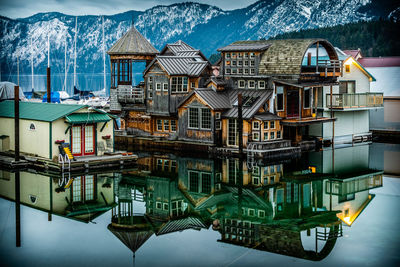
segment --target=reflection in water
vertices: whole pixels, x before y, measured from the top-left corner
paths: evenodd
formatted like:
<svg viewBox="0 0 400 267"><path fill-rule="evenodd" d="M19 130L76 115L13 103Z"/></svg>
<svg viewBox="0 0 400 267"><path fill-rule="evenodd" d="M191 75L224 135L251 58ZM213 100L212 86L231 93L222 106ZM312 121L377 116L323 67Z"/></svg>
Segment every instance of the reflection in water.
<svg viewBox="0 0 400 267"><path fill-rule="evenodd" d="M284 163L280 162L250 166L235 159L196 159L171 155L154 155L139 158L137 168L123 173L115 172L68 177L49 177L44 174L21 172L20 185L16 174L3 171L0 181L0 195L4 198L18 201L18 187L21 193L20 202L24 205L70 219L87 223L107 211L111 210L110 224L106 228L133 252L133 258L138 249L152 236L160 236L189 229L201 230L211 228L219 234L219 242L315 261L322 260L334 249L337 239L343 236L343 225L351 226L374 197L368 190L382 186L382 171L369 169L368 146L360 146L332 151L310 153L298 159ZM138 212L134 203L143 203L146 211Z"/></svg>

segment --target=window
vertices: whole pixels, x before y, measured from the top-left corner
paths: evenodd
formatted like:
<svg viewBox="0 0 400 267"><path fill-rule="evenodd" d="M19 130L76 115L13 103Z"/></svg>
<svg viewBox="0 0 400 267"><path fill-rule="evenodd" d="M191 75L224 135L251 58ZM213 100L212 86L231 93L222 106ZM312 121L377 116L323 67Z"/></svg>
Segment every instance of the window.
<svg viewBox="0 0 400 267"><path fill-rule="evenodd" d="M130 84L131 82L131 65L129 60L119 60L119 72L118 83L121 84Z"/></svg>
<svg viewBox="0 0 400 267"><path fill-rule="evenodd" d="M283 111L284 109L284 100L283 87L281 86L279 86L276 88L277 92L277 96L276 100L277 104L277 111Z"/></svg>
<svg viewBox="0 0 400 267"><path fill-rule="evenodd" d="M222 126L221 128L221 121L217 121L216 120L215 125L216 130L221 130Z"/></svg>
<svg viewBox="0 0 400 267"><path fill-rule="evenodd" d="M258 217L260 218L264 218L265 216L265 211L263 210L259 210L258 213Z"/></svg>
<svg viewBox="0 0 400 267"><path fill-rule="evenodd" d="M237 65L240 66L244 65L243 64L243 62L242 61L238 61Z"/></svg>
<svg viewBox="0 0 400 267"><path fill-rule="evenodd" d="M228 67L231 63L231 61L226 61L226 65L228 65Z"/></svg>
<svg viewBox="0 0 400 267"><path fill-rule="evenodd" d="M163 127L162 129L162 120L158 119L157 122L157 131L162 131Z"/></svg>
<svg viewBox="0 0 400 267"><path fill-rule="evenodd" d="M248 82L248 87L251 88L255 88L255 81L251 80Z"/></svg>
<svg viewBox="0 0 400 267"><path fill-rule="evenodd" d="M168 133L169 129L169 120L164 120L164 131L167 131Z"/></svg>
<svg viewBox="0 0 400 267"><path fill-rule="evenodd" d="M351 65L347 64L345 66L345 71L346 73L350 73L350 66Z"/></svg>
<svg viewBox="0 0 400 267"><path fill-rule="evenodd" d="M268 140L269 132L264 132L264 141L267 141Z"/></svg>
<svg viewBox="0 0 400 267"><path fill-rule="evenodd" d="M250 66L255 66L255 61L253 60L250 61Z"/></svg>
<svg viewBox="0 0 400 267"><path fill-rule="evenodd" d="M258 81L258 88L261 89L265 89L265 81Z"/></svg>
<svg viewBox="0 0 400 267"><path fill-rule="evenodd" d="M221 112L216 112L215 115L216 120L217 119L221 119Z"/></svg>
<svg viewBox="0 0 400 267"><path fill-rule="evenodd" d="M342 81L340 82L339 83L339 93L342 94L346 93L350 94L354 94L355 92L355 81Z"/></svg>
<svg viewBox="0 0 400 267"><path fill-rule="evenodd" d="M249 61L244 61L244 66L249 66Z"/></svg>
<svg viewBox="0 0 400 267"><path fill-rule="evenodd" d="M275 129L275 121L270 121L270 129Z"/></svg>
<svg viewBox="0 0 400 267"><path fill-rule="evenodd" d="M201 108L201 128L204 129L211 129L211 111L208 109L203 108L202 110Z"/></svg>
<svg viewBox="0 0 400 267"><path fill-rule="evenodd" d="M153 82L153 77L151 76L148 78L148 82L151 83Z"/></svg>
<svg viewBox="0 0 400 267"><path fill-rule="evenodd" d="M151 82L148 86L148 97L151 99L153 95L153 85Z"/></svg>
<svg viewBox="0 0 400 267"><path fill-rule="evenodd" d="M253 121L252 124L252 129L255 130L259 130L260 128L260 123L257 121Z"/></svg>
<svg viewBox="0 0 400 267"><path fill-rule="evenodd" d="M188 90L188 78L186 77L172 77L171 82L171 91L174 92L187 92Z"/></svg>
<svg viewBox="0 0 400 267"><path fill-rule="evenodd" d="M231 58L231 54L230 53L226 53L226 58Z"/></svg>
<svg viewBox="0 0 400 267"><path fill-rule="evenodd" d="M232 69L232 74L236 74L237 73L237 69L235 68Z"/></svg>
<svg viewBox="0 0 400 267"><path fill-rule="evenodd" d="M232 66L236 66L236 61L232 61Z"/></svg>
<svg viewBox="0 0 400 267"><path fill-rule="evenodd" d="M270 132L270 139L273 140L275 139L275 132Z"/></svg>
<svg viewBox="0 0 400 267"><path fill-rule="evenodd" d="M277 131L277 133L276 138L279 139L281 138L281 131Z"/></svg>
<svg viewBox="0 0 400 267"><path fill-rule="evenodd" d="M245 81L243 80L239 80L238 85L239 88L245 88Z"/></svg>
<svg viewBox="0 0 400 267"><path fill-rule="evenodd" d="M255 216L255 210L253 209L248 209L248 215L251 216Z"/></svg>
<svg viewBox="0 0 400 267"><path fill-rule="evenodd" d="M254 58L255 56L255 55L252 51L250 54L250 58Z"/></svg>
<svg viewBox="0 0 400 267"><path fill-rule="evenodd" d="M197 108L189 108L189 128L199 128L199 109Z"/></svg>
<svg viewBox="0 0 400 267"><path fill-rule="evenodd" d="M163 210L168 210L169 206L169 204L167 203L163 203Z"/></svg>
<svg viewBox="0 0 400 267"><path fill-rule="evenodd" d="M233 52L231 55L232 55L232 58L236 58L236 53Z"/></svg>
<svg viewBox="0 0 400 267"><path fill-rule="evenodd" d="M156 207L157 209L161 209L162 207L162 203L160 202L156 202Z"/></svg>
<svg viewBox="0 0 400 267"><path fill-rule="evenodd" d="M269 127L269 122L268 121L264 121L264 130L268 130L269 129L268 125Z"/></svg>
<svg viewBox="0 0 400 267"><path fill-rule="evenodd" d="M176 120L171 120L171 130L172 132L176 132Z"/></svg>
<svg viewBox="0 0 400 267"><path fill-rule="evenodd" d="M310 108L311 98L311 89L309 88L304 88L304 99L303 104L305 109L309 109Z"/></svg>
<svg viewBox="0 0 400 267"><path fill-rule="evenodd" d="M259 138L259 132L254 132L253 131L252 136L253 141L260 141Z"/></svg>
<svg viewBox="0 0 400 267"><path fill-rule="evenodd" d="M245 74L249 74L249 69L245 69Z"/></svg>
<svg viewBox="0 0 400 267"><path fill-rule="evenodd" d="M243 73L243 69L239 68L241 69L238 69L238 73L241 74Z"/></svg>
<svg viewBox="0 0 400 267"><path fill-rule="evenodd" d="M161 91L161 83L156 83L156 91Z"/></svg>
<svg viewBox="0 0 400 267"><path fill-rule="evenodd" d="M163 83L163 90L164 92L168 92L168 83Z"/></svg>
<svg viewBox="0 0 400 267"><path fill-rule="evenodd" d="M253 75L255 74L255 69L250 69L250 74Z"/></svg>
<svg viewBox="0 0 400 267"><path fill-rule="evenodd" d="M207 108L189 108L189 128L196 129L211 129L211 111Z"/></svg>
<svg viewBox="0 0 400 267"><path fill-rule="evenodd" d="M226 74L230 74L231 72L231 71L228 67L226 70Z"/></svg>
<svg viewBox="0 0 400 267"><path fill-rule="evenodd" d="M211 173L201 173L201 193L207 193L205 194L211 193Z"/></svg>
<svg viewBox="0 0 400 267"><path fill-rule="evenodd" d="M249 55L246 51L244 54L244 58L248 58Z"/></svg>
<svg viewBox="0 0 400 267"><path fill-rule="evenodd" d="M191 82L191 87L192 89L195 88L195 82Z"/></svg>
<svg viewBox="0 0 400 267"><path fill-rule="evenodd" d="M238 53L238 58L242 58L242 53Z"/></svg>
<svg viewBox="0 0 400 267"><path fill-rule="evenodd" d="M194 171L189 171L189 186L188 190L192 192L198 192L199 185L200 181L199 173Z"/></svg>

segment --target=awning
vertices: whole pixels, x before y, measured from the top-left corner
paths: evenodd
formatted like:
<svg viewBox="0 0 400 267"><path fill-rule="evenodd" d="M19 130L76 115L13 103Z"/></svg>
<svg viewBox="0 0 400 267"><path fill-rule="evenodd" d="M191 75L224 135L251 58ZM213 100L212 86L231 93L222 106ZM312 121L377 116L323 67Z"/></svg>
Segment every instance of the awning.
<svg viewBox="0 0 400 267"><path fill-rule="evenodd" d="M74 124L92 123L107 122L111 120L111 119L109 115L104 113L97 113L91 112L89 113L74 113L66 116L65 118L67 123Z"/></svg>

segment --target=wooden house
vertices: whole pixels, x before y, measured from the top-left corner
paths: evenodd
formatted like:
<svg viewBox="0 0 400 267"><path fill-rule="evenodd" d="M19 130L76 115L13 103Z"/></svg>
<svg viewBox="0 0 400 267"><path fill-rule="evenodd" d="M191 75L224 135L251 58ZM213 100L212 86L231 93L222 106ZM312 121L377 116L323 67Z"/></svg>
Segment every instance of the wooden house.
<svg viewBox="0 0 400 267"><path fill-rule="evenodd" d="M101 155L107 150L112 152L114 148L114 124L112 116L102 111L91 108L86 105L58 104L50 103L25 102L20 102L20 151L23 153L53 160L57 160L60 152L59 147L60 143L68 143L73 155L79 157ZM8 146L2 146L3 151L14 150L15 133L14 130L14 102L9 100L0 102L0 135L4 137L2 140L8 140Z"/></svg>

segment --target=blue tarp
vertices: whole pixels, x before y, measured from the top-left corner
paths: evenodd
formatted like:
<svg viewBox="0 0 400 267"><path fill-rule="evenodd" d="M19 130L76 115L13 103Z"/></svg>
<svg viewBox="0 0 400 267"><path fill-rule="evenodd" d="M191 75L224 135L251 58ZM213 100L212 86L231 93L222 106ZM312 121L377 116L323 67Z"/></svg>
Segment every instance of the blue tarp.
<svg viewBox="0 0 400 267"><path fill-rule="evenodd" d="M57 92L51 92L51 102L54 103L60 103L60 93L56 91ZM45 93L43 97L42 102L47 102L47 93Z"/></svg>

